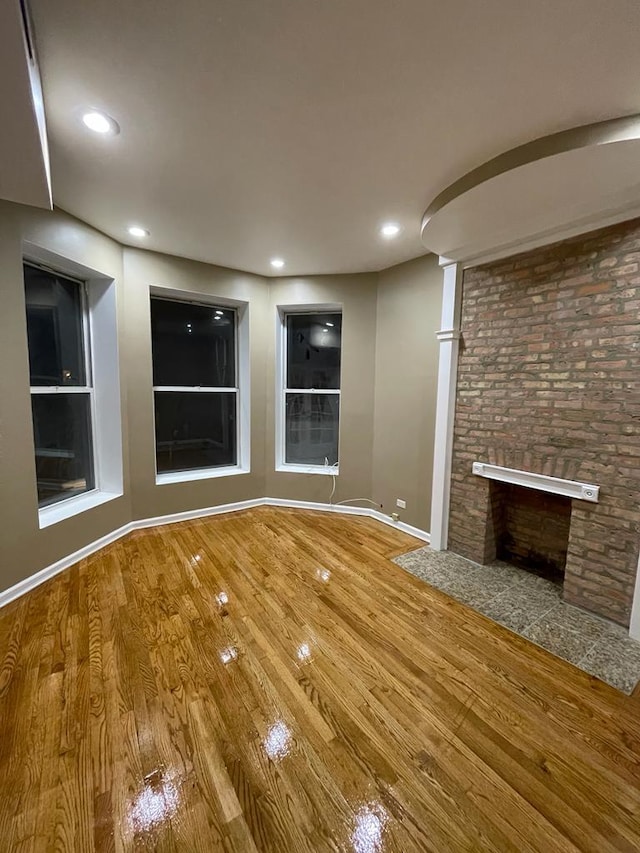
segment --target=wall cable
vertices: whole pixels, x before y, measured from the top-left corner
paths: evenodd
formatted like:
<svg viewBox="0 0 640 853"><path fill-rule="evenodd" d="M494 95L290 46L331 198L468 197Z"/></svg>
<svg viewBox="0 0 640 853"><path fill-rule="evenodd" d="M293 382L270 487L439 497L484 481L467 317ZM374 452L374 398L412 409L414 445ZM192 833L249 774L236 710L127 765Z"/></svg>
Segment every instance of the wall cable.
<svg viewBox="0 0 640 853"><path fill-rule="evenodd" d="M338 465L337 461L331 465L329 465L328 458L325 456L325 467L332 469L332 489L329 498L329 504L332 506L338 506L361 502L365 502L382 509L382 504L368 498L356 498L339 501L334 503L333 499L337 488L337 483L335 470Z"/></svg>

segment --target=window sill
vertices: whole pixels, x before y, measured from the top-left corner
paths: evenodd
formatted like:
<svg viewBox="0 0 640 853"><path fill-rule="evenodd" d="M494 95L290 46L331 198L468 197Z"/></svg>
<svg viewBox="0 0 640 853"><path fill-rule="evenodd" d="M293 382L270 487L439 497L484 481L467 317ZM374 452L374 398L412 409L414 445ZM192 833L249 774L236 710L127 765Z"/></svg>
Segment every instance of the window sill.
<svg viewBox="0 0 640 853"><path fill-rule="evenodd" d="M200 469L190 471L179 471L156 474L156 485L161 485L194 481L232 476L250 473L250 469L245 467L237 466L225 466L227 467Z"/></svg>
<svg viewBox="0 0 640 853"><path fill-rule="evenodd" d="M57 504L43 508L39 510L39 528L43 529L64 520L85 512L122 496L122 492L107 492L95 490L63 501Z"/></svg>
<svg viewBox="0 0 640 853"><path fill-rule="evenodd" d="M282 463L275 468L276 472L281 472L307 474L316 474L334 476L339 476L339 467L335 466L314 465L308 466Z"/></svg>

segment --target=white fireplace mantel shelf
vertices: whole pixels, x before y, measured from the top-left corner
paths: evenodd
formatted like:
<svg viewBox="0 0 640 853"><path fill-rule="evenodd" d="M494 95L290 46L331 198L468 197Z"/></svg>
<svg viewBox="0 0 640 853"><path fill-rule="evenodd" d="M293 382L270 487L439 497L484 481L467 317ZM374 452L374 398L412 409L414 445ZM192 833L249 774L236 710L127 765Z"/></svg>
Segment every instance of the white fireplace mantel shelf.
<svg viewBox="0 0 640 853"><path fill-rule="evenodd" d="M472 465L472 473L476 475L490 479L534 489L572 498L598 503L600 486L513 469L498 466L475 461Z"/></svg>

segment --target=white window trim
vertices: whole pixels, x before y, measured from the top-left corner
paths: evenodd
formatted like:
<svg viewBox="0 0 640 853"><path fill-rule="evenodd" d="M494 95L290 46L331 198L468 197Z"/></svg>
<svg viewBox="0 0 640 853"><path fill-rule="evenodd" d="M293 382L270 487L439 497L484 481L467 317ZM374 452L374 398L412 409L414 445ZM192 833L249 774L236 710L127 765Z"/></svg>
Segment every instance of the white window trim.
<svg viewBox="0 0 640 853"><path fill-rule="evenodd" d="M219 388L206 386L153 386L153 391L175 391L205 393L235 392L237 400L237 420L236 424L237 460L235 465L170 472L158 472L157 468L155 418L155 404L153 408L153 436L155 476L155 482L158 486L241 475L250 473L250 453L251 437L250 414L250 351L249 328L249 302L231 299L210 294L181 290L164 286L152 285L149 289L149 299L156 297L177 301L202 305L211 305L236 310L236 386Z"/></svg>
<svg viewBox="0 0 640 853"><path fill-rule="evenodd" d="M275 471L285 473L313 474L333 476L339 476L339 463L332 465L303 465L285 462L286 414L286 394L298 392L308 394L327 394L341 396L341 389L286 389L286 316L292 314L343 313L343 306L339 303L314 303L312 304L278 305L276 309L276 388L275 397L276 401L275 424ZM339 432L342 419L341 406L338 426Z"/></svg>
<svg viewBox="0 0 640 853"><path fill-rule="evenodd" d="M156 484L161 485L219 478L251 473L249 469L236 465L234 466L224 466L212 468L206 468L194 469L190 471L183 471L156 473Z"/></svg>
<svg viewBox="0 0 640 853"><path fill-rule="evenodd" d="M92 490L63 500L39 510L39 528L43 529L64 520L99 506L119 497L121 497L122 493L112 493L97 489Z"/></svg>
<svg viewBox="0 0 640 853"><path fill-rule="evenodd" d="M64 387L63 391L46 386L35 386L30 390L34 393L90 393L94 463L95 489L37 509L39 529L45 528L123 496L123 477L122 428L119 370L117 309L115 281L111 276L76 262L30 241L23 241L23 261L48 268L60 274L84 283L86 298L84 331L87 363L91 378L91 385L86 387Z"/></svg>

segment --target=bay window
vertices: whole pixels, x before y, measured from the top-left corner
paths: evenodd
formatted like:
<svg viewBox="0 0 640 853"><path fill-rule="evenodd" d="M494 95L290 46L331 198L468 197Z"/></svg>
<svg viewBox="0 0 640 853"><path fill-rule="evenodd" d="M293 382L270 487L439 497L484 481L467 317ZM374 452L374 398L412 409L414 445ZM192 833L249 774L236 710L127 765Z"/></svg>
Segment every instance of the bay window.
<svg viewBox="0 0 640 853"><path fill-rule="evenodd" d="M281 379L277 469L325 473L336 472L339 453L339 428L342 314L339 309L333 308L327 310L281 310L280 375Z"/></svg>
<svg viewBox="0 0 640 853"><path fill-rule="evenodd" d="M35 454L38 506L43 508L93 490L96 486L96 473L94 429L95 424L89 323L86 283L25 262L24 274L31 399Z"/></svg>
<svg viewBox="0 0 640 853"><path fill-rule="evenodd" d="M151 317L157 478L159 483L205 476L239 468L240 444L238 337L238 312L235 307L216 304L209 304L151 295Z"/></svg>

